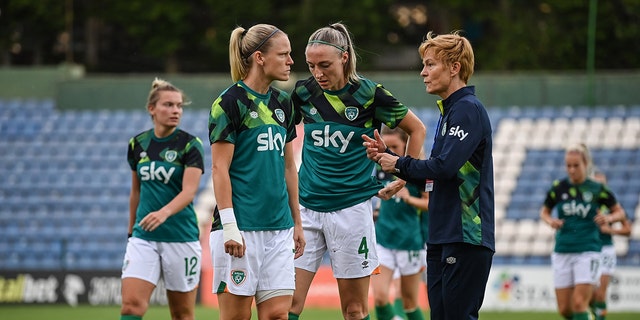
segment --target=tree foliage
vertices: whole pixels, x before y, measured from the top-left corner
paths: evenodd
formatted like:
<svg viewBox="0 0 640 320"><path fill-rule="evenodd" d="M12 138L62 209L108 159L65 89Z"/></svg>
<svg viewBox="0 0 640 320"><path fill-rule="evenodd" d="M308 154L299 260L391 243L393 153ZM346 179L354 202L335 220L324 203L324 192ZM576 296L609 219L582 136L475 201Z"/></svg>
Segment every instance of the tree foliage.
<svg viewBox="0 0 640 320"><path fill-rule="evenodd" d="M237 26L249 27L257 23L271 23L285 31L291 39L296 71L305 70L304 49L309 36L315 29L340 20L350 28L360 58L359 69L384 69L377 58L384 55L391 59L401 57L400 50L415 50L429 29L441 34L462 29L474 46L478 70L512 71L517 70L578 70L586 68L589 1L576 0L521 1L499 0L488 1L440 0L419 1L411 0L302 0L298 1L278 0L189 0L0 0L0 60L5 65L58 64L68 60L85 65L90 72L228 72L228 40L231 30ZM596 69L640 69L640 0L599 0L597 10L596 51ZM418 68L411 60L406 68ZM66 24L72 16L72 25Z"/></svg>

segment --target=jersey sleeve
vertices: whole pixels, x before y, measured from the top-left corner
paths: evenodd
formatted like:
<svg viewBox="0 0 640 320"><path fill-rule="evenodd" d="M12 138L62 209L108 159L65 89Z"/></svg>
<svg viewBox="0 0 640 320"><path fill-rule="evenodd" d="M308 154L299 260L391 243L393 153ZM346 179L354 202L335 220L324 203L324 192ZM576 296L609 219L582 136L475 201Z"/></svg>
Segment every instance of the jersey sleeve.
<svg viewBox="0 0 640 320"><path fill-rule="evenodd" d="M204 152L202 142L199 137L194 137L187 145L185 149L184 161L185 167L193 167L200 168L204 174Z"/></svg>
<svg viewBox="0 0 640 320"><path fill-rule="evenodd" d="M282 105L285 110L288 110L288 117L286 125L287 133L287 137L286 142L291 142L297 137L296 124L299 123L298 114L295 110L291 98L285 93L283 93L283 98Z"/></svg>
<svg viewBox="0 0 640 320"><path fill-rule="evenodd" d="M615 196L608 186L604 185L603 184L603 188L599 195L599 204L602 205L607 206L605 207L610 208L617 204L618 202Z"/></svg>
<svg viewBox="0 0 640 320"><path fill-rule="evenodd" d="M546 208L553 209L557 203L556 196L556 186L558 186L560 182L558 181L560 180L555 180L552 186L548 191L545 198L544 203L543 203Z"/></svg>
<svg viewBox="0 0 640 320"><path fill-rule="evenodd" d="M397 100L391 93L380 84L376 84L374 103L376 105L375 118L390 128L395 128L402 120L408 112L408 108Z"/></svg>
<svg viewBox="0 0 640 320"><path fill-rule="evenodd" d="M130 138L127 151L127 159L129 166L133 172L137 170L137 160L136 160L134 155L135 143L135 138Z"/></svg>
<svg viewBox="0 0 640 320"><path fill-rule="evenodd" d="M226 91L213 102L209 117L209 135L210 145L218 141L226 141L235 144L240 123L240 118L238 105L238 100L229 93L229 91Z"/></svg>

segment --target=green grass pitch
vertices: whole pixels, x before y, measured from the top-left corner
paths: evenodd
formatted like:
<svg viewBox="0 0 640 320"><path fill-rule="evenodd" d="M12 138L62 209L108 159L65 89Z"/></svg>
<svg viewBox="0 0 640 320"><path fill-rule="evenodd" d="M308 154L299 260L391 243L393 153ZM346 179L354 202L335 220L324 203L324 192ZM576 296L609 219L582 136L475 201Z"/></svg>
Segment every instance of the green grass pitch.
<svg viewBox="0 0 640 320"><path fill-rule="evenodd" d="M83 305L76 308L63 305L0 305L0 318L4 320L74 320L78 319L105 320L114 320L119 319L119 306L93 306ZM480 313L480 320L514 320L562 319L556 312L509 312L505 311ZM340 311L336 309L315 309L309 308L302 313L301 320L316 320L341 319ZM145 320L162 319L169 319L168 306L152 306L144 317ZM196 318L206 320L219 320L217 309L198 306L196 312ZM607 320L635 320L640 319L640 313L610 313ZM258 319L254 312L253 319ZM428 312L425 316L428 320ZM372 315L372 320L376 317Z"/></svg>

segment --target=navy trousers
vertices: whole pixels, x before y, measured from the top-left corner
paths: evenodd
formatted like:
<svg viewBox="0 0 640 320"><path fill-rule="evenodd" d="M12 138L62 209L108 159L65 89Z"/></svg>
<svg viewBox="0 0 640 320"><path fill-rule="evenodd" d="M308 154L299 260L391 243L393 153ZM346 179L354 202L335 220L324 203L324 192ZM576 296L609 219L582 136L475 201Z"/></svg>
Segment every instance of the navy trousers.
<svg viewBox="0 0 640 320"><path fill-rule="evenodd" d="M451 243L449 244L428 244L427 257L427 277L428 297L431 310L431 320L455 320L478 319L478 314L482 304L494 252L487 247L461 243Z"/></svg>

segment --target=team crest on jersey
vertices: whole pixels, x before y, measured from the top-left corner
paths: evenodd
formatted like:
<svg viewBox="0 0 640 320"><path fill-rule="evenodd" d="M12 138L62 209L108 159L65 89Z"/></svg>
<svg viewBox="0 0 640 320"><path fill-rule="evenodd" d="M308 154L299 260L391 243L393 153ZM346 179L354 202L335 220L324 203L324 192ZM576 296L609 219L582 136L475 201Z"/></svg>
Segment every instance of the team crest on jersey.
<svg viewBox="0 0 640 320"><path fill-rule="evenodd" d="M445 121L442 125L442 129L441 134L443 136L445 136L447 129L447 124Z"/></svg>
<svg viewBox="0 0 640 320"><path fill-rule="evenodd" d="M563 200L567 200L569 198L568 194L564 193L561 195L561 199Z"/></svg>
<svg viewBox="0 0 640 320"><path fill-rule="evenodd" d="M318 113L316 108L314 107L310 109L309 113L312 115L316 115Z"/></svg>
<svg viewBox="0 0 640 320"><path fill-rule="evenodd" d="M241 270L232 270L231 272L231 276L233 281L236 285L240 285L244 282L246 278L246 274L245 271Z"/></svg>
<svg viewBox="0 0 640 320"><path fill-rule="evenodd" d="M588 192L584 192L582 195L583 200L587 202L591 202L593 199L593 195L592 193L587 191Z"/></svg>
<svg viewBox="0 0 640 320"><path fill-rule="evenodd" d="M143 150L140 154L140 158L145 158L147 155L148 154L144 151Z"/></svg>
<svg viewBox="0 0 640 320"><path fill-rule="evenodd" d="M357 107L346 107L345 111L345 115L347 119L351 121L355 120L358 116L359 115L359 111Z"/></svg>
<svg viewBox="0 0 640 320"><path fill-rule="evenodd" d="M177 151L171 150L165 152L165 156L164 157L167 162L172 162L176 160L177 156Z"/></svg>
<svg viewBox="0 0 640 320"><path fill-rule="evenodd" d="M280 109L276 109L275 112L275 114L277 118L280 122L284 122L285 120L285 116L284 111Z"/></svg>
<svg viewBox="0 0 640 320"><path fill-rule="evenodd" d="M258 118L259 114L258 116L258 112L255 111L251 111L250 113L250 117L254 119Z"/></svg>

